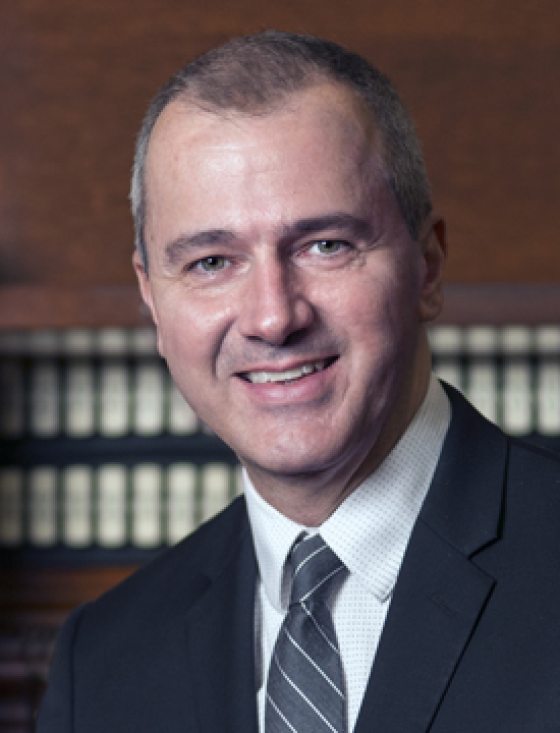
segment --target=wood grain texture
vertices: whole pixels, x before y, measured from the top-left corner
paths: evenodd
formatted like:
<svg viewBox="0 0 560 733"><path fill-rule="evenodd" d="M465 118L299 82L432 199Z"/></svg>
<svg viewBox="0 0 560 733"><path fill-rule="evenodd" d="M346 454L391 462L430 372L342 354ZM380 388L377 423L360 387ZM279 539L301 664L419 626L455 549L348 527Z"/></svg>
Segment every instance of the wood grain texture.
<svg viewBox="0 0 560 733"><path fill-rule="evenodd" d="M17 618L21 624L26 622L39 625L58 624L63 620L71 609L96 598L131 574L137 566L125 565L71 568L57 567L39 568L21 568L10 570L0 569L3 592L0 602L0 626L6 624L7 620Z"/></svg>
<svg viewBox="0 0 560 733"><path fill-rule="evenodd" d="M436 206L447 218L450 247L448 279L467 283L501 281L544 283L560 280L560 248L557 243L560 193L560 151L556 130L560 114L560 5L554 0L542 0L532 6L518 0L493 2L382 0L355 0L349 3L286 0L281 3L216 0L199 3L174 0L100 3L95 0L23 0L5 5L2 12L0 83L5 107L0 117L0 286L41 286L55 293L60 288L132 285L130 261L132 234L127 202L128 178L136 129L149 98L173 70L192 56L236 34L272 27L317 33L346 44L374 61L393 78L417 123L432 178Z"/></svg>

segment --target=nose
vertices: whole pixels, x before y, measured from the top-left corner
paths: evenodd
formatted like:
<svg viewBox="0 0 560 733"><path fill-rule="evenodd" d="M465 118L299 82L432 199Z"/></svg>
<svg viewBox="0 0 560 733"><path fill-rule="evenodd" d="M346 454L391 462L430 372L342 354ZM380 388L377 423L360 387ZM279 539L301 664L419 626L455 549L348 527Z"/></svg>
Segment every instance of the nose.
<svg viewBox="0 0 560 733"><path fill-rule="evenodd" d="M243 336L250 339L256 339L275 346L280 346L286 343L292 335L309 327L313 320L313 309L304 287L298 278L298 274L291 269L289 263L274 260L256 263L252 267L243 296L238 318L238 326Z"/></svg>

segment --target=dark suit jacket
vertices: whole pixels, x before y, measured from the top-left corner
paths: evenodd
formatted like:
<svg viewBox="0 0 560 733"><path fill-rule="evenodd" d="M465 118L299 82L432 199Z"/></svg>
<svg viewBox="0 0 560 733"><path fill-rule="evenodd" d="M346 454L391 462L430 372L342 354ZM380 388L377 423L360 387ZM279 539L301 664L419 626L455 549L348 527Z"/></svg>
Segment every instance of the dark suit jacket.
<svg viewBox="0 0 560 733"><path fill-rule="evenodd" d="M435 477L408 544L357 725L356 733L551 733L560 731L560 462L545 452L509 439L481 417L452 389L452 421ZM44 733L256 733L253 618L256 564L244 501L240 499L190 537L99 600L73 613L61 635L37 731Z"/></svg>

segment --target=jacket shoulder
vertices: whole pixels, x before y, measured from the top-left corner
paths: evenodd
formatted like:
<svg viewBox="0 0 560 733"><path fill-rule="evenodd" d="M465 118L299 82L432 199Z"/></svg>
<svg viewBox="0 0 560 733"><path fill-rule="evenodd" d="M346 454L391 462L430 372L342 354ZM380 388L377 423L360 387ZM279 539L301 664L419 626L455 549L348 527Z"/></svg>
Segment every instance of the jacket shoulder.
<svg viewBox="0 0 560 733"><path fill-rule="evenodd" d="M521 524L527 528L540 528L541 535L549 526L555 533L560 532L560 456L553 452L517 439L510 438L507 471L507 484L506 507L511 513L517 510ZM558 544L556 539L553 544Z"/></svg>
<svg viewBox="0 0 560 733"><path fill-rule="evenodd" d="M229 559L240 544L251 539L244 498L239 496L222 512L202 525L197 530L173 547L165 550L122 582L85 607L85 613L81 623L106 630L115 627L130 627L165 609L167 615L175 609L177 613L184 613L215 577L226 570Z"/></svg>

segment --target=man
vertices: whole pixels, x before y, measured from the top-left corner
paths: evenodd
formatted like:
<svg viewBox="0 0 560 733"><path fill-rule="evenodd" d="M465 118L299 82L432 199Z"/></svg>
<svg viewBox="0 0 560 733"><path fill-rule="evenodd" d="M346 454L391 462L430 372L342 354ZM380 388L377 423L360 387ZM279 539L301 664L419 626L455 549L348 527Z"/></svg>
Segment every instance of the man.
<svg viewBox="0 0 560 733"><path fill-rule="evenodd" d="M537 450L509 440L454 392L432 379L425 325L439 314L445 242L443 222L432 210L424 166L410 122L388 80L359 57L319 39L271 32L233 41L193 62L171 80L150 105L138 142L131 198L136 228L135 267L143 297L157 327L159 349L185 397L198 413L235 451L245 469L246 496L124 584L72 616L62 633L39 723L40 733L154 731L216 733L355 731L460 733L554 731L560 727L559 463Z"/></svg>

